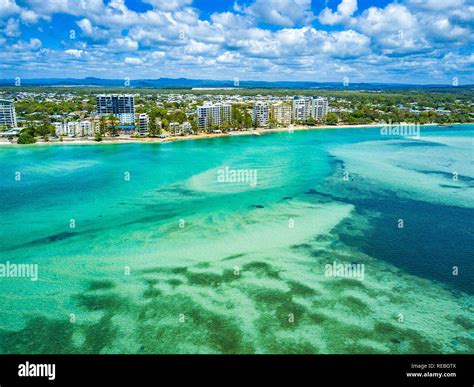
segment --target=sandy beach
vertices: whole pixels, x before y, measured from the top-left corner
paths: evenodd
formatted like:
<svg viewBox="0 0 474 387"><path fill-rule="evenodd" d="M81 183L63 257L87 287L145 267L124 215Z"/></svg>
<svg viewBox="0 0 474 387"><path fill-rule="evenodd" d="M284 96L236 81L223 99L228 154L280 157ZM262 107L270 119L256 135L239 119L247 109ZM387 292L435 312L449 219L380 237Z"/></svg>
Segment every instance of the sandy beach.
<svg viewBox="0 0 474 387"><path fill-rule="evenodd" d="M267 129L265 128L252 129L244 131L233 131L225 133L202 133L194 135L176 136L169 136L165 138L153 137L133 137L129 135L122 135L115 137L110 137L104 136L101 141L95 141L92 137L88 138L73 138L65 137L62 142L56 139L45 142L40 140L33 144L27 145L62 145L66 144L70 145L107 144L140 143L165 143L169 142L193 140L217 138L222 137L255 135L256 136L278 132L286 132L314 130L349 129L356 129L381 126L380 122L371 124L349 125L350 124L312 126L296 125L288 127L283 127ZM5 142L0 142L0 146L5 145L19 145L5 140ZM422 126L432 126L437 124L423 124Z"/></svg>

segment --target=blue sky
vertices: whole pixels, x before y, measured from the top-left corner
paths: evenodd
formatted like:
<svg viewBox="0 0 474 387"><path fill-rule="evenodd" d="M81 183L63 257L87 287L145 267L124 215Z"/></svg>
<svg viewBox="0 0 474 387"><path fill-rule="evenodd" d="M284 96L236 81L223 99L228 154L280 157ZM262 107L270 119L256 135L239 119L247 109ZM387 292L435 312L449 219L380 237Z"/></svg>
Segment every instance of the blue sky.
<svg viewBox="0 0 474 387"><path fill-rule="evenodd" d="M276 80L343 81L345 77L351 82L370 82L472 84L474 61L473 45L474 5L473 0L312 0L29 0L0 0L0 78L72 77L131 78L183 77L209 79Z"/></svg>

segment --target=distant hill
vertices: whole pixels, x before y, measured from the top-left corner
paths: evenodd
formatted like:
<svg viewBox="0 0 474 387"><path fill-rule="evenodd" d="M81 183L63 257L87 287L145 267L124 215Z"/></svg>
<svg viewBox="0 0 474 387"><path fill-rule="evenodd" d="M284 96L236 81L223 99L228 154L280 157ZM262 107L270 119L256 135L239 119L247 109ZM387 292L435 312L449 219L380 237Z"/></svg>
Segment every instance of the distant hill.
<svg viewBox="0 0 474 387"><path fill-rule="evenodd" d="M345 87L342 82L320 82L298 81L277 81L273 82L261 81L249 81L241 80L238 86L235 86L233 80L213 80L178 78L160 78L158 79L142 79L130 80L130 87L134 88L232 88L236 87L249 89L261 88L274 89L328 89L373 90L402 89L426 89L441 88L445 89L454 88L452 85L434 84L421 85L407 84L365 83L350 83ZM87 86L94 87L121 87L125 86L125 79L106 79L91 77L81 79L75 78L47 78L21 79L22 86L56 86L83 87ZM13 79L0 79L0 86L15 86L15 80ZM473 89L474 85L463 85L455 88L469 89Z"/></svg>

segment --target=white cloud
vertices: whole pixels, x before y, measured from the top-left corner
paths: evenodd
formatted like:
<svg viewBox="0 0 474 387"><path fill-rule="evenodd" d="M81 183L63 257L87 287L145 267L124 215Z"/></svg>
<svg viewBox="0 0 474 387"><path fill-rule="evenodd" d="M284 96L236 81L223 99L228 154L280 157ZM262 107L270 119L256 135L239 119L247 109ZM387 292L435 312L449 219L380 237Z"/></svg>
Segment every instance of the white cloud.
<svg viewBox="0 0 474 387"><path fill-rule="evenodd" d="M138 65L143 63L143 60L139 58L133 57L126 57L125 59L125 63L127 64Z"/></svg>
<svg viewBox="0 0 474 387"><path fill-rule="evenodd" d="M346 24L355 24L355 19L351 17L357 9L357 0L342 0L340 4L337 6L337 10L338 11L334 12L330 9L326 7L320 14L318 18L321 24L327 25Z"/></svg>
<svg viewBox="0 0 474 387"><path fill-rule="evenodd" d="M39 39L35 38L31 38L28 42L20 40L16 44L12 45L13 52L14 51L34 51L39 49L42 47L42 43Z"/></svg>
<svg viewBox="0 0 474 387"><path fill-rule="evenodd" d="M253 18L258 22L262 22L279 26L288 27L292 27L298 24L305 24L309 23L314 19L314 15L311 9L311 0L255 0L255 2L246 7L236 4L235 9L240 10L245 14Z"/></svg>
<svg viewBox="0 0 474 387"><path fill-rule="evenodd" d="M114 39L109 42L109 47L111 47L117 49L121 51L136 51L138 48L138 42L134 40L127 36L126 37Z"/></svg>
<svg viewBox="0 0 474 387"><path fill-rule="evenodd" d="M22 9L16 4L15 0L0 0L0 17L6 17L19 13Z"/></svg>
<svg viewBox="0 0 474 387"><path fill-rule="evenodd" d="M5 26L2 31L7 37L17 37L21 35L21 33L19 27L19 22L17 19L11 18L9 18Z"/></svg>
<svg viewBox="0 0 474 387"><path fill-rule="evenodd" d="M69 50L65 50L65 53L74 57L78 58L82 57L85 53L83 50L75 49L67 49Z"/></svg>
<svg viewBox="0 0 474 387"><path fill-rule="evenodd" d="M169 11L173 11L179 9L192 3L192 0L142 0L146 3L147 3L160 10Z"/></svg>

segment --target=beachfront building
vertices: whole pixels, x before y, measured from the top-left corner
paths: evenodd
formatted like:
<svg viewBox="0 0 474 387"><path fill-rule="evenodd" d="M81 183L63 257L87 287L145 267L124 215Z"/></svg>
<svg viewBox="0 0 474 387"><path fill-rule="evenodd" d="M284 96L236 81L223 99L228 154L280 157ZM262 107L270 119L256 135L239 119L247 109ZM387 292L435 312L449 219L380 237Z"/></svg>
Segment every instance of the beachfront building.
<svg viewBox="0 0 474 387"><path fill-rule="evenodd" d="M143 135L147 133L149 129L149 117L147 113L141 113L140 115L139 113L138 120L137 133Z"/></svg>
<svg viewBox="0 0 474 387"><path fill-rule="evenodd" d="M59 122L53 122L52 125L53 125L55 129L55 133L57 137L64 135L64 127L63 123Z"/></svg>
<svg viewBox="0 0 474 387"><path fill-rule="evenodd" d="M313 97L312 100L312 108L311 115L314 119L319 120L323 119L327 114L328 110L328 100L327 98L319 97Z"/></svg>
<svg viewBox="0 0 474 387"><path fill-rule="evenodd" d="M256 127L263 127L268 125L269 117L269 107L267 103L261 102L256 102L253 107L252 114L252 118L253 122Z"/></svg>
<svg viewBox="0 0 474 387"><path fill-rule="evenodd" d="M117 94L104 94L96 96L96 103L97 113L100 115L108 115L112 114L118 117L122 124L130 123L134 123L135 113L135 108L134 95L128 94L119 95Z"/></svg>
<svg viewBox="0 0 474 387"><path fill-rule="evenodd" d="M285 125L286 126L291 124L292 115L291 112L291 106L288 104L284 102L277 102L279 103L274 103L271 108L271 112L270 113L272 120L281 125Z"/></svg>
<svg viewBox="0 0 474 387"><path fill-rule="evenodd" d="M78 126L76 128L76 136L84 137L89 136L93 136L94 134L94 124L95 123L90 120L83 120L79 122L78 121Z"/></svg>
<svg viewBox="0 0 474 387"><path fill-rule="evenodd" d="M192 124L189 122L185 122L180 125L180 134L183 135L194 134L193 130L192 129Z"/></svg>
<svg viewBox="0 0 474 387"><path fill-rule="evenodd" d="M0 99L0 128L17 128L17 121L15 107L13 102L5 99Z"/></svg>
<svg viewBox="0 0 474 387"><path fill-rule="evenodd" d="M307 97L299 96L295 96L293 99L293 117L292 117L294 122L306 122L311 114L311 98Z"/></svg>
<svg viewBox="0 0 474 387"><path fill-rule="evenodd" d="M180 133L180 124L177 122L170 122L169 127L169 132L175 135Z"/></svg>
<svg viewBox="0 0 474 387"><path fill-rule="evenodd" d="M198 129L210 129L215 126L220 127L226 122L230 122L231 118L231 104L221 103L214 104L206 103L202 106L197 106L197 113Z"/></svg>

